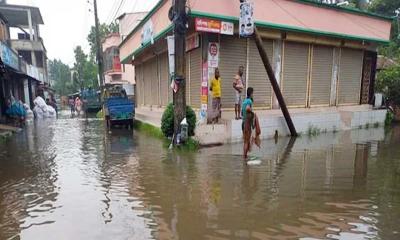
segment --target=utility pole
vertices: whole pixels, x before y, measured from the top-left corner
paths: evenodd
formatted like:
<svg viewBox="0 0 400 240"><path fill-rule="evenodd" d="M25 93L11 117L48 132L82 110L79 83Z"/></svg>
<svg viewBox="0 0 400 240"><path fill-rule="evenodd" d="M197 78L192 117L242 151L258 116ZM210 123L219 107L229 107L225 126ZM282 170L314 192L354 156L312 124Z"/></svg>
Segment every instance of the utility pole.
<svg viewBox="0 0 400 240"><path fill-rule="evenodd" d="M175 80L178 86L178 90L174 95L174 137L175 135L174 143L177 143L177 137L180 130L180 124L186 116L186 96L185 61L185 38L187 18L186 11L186 0L175 0L175 5L173 6L174 14L174 21L175 55Z"/></svg>
<svg viewBox="0 0 400 240"><path fill-rule="evenodd" d="M281 108L283 114L291 134L291 136L298 136L297 132L293 123L285 102L282 93L278 84L273 70L270 63L265 49L260 36L256 27L254 27L254 36L255 42L264 65L271 83L273 89Z"/></svg>
<svg viewBox="0 0 400 240"><path fill-rule="evenodd" d="M279 103L283 114L291 134L291 136L296 137L298 135L288 110L278 83L276 79L275 74L273 70L269 60L260 35L257 28L254 23L254 21L250 24L254 30L252 34L261 58L265 68L270 81L272 87ZM241 6L241 10L247 13L247 14L244 14L245 19L249 19L247 11ZM239 0L240 4L245 4L249 2L246 0ZM241 16L241 21L243 16ZM253 17L251 15L250 19ZM241 32L241 29L238 30Z"/></svg>
<svg viewBox="0 0 400 240"><path fill-rule="evenodd" d="M104 81L103 61L102 54L102 47L100 43L99 28L99 23L97 9L97 0L94 0L94 10L95 24L96 42L96 46L97 52L96 57L97 55L98 71L99 77L101 86L104 86L105 82Z"/></svg>

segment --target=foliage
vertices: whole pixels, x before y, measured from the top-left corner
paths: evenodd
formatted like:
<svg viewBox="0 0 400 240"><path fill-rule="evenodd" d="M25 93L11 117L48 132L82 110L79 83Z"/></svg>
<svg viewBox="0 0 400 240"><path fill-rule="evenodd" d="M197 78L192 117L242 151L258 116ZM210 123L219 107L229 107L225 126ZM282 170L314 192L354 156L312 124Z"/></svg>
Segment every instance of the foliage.
<svg viewBox="0 0 400 240"><path fill-rule="evenodd" d="M95 88L98 86L97 75L97 67L95 63L89 59L87 54L85 54L81 46L77 46L74 50L75 57L75 61L73 69L75 73L73 76L74 83L78 86L75 90L79 90L79 89L92 87Z"/></svg>
<svg viewBox="0 0 400 240"><path fill-rule="evenodd" d="M392 66L385 70L379 72L377 78L376 86L377 90L383 93L388 98L389 102L390 102L396 105L400 105L400 65L394 65L396 66Z"/></svg>
<svg viewBox="0 0 400 240"><path fill-rule="evenodd" d="M99 25L99 30L100 42L108 35L111 33L117 33L119 32L119 28L118 24L114 22L108 25L104 23ZM90 48L90 53L89 55L91 60L94 62L96 58L96 33L95 26L92 26L90 32L87 37L87 41L89 42Z"/></svg>
<svg viewBox="0 0 400 240"><path fill-rule="evenodd" d="M49 74L51 78L51 79L55 81L55 85L54 87L57 93L61 95L67 95L73 93L74 91L73 83L71 81L70 71L70 67L66 64L64 63L60 60L55 59L53 60L49 60L48 67L49 65Z"/></svg>
<svg viewBox="0 0 400 240"><path fill-rule="evenodd" d="M166 107L166 108L163 114L161 122L161 129L165 137L172 137L174 132L174 108L172 103ZM189 136L194 136L195 134L196 120L196 115L192 108L188 106L187 105L186 112L186 116L189 127L189 133L188 131Z"/></svg>
<svg viewBox="0 0 400 240"><path fill-rule="evenodd" d="M149 135L157 138L164 139L164 136L162 132L159 128L155 127L152 125L145 123L136 120L134 123L134 129L138 130L139 131L143 132Z"/></svg>
<svg viewBox="0 0 400 240"><path fill-rule="evenodd" d="M385 122L385 126L390 126L390 123L391 125L394 119L394 114L390 111L388 111L386 115Z"/></svg>
<svg viewBox="0 0 400 240"><path fill-rule="evenodd" d="M392 28L391 37L391 41L388 45L379 48L379 53L390 58L400 58L400 44L399 19L394 18ZM378 14L394 17L396 15L396 10L400 9L400 0L373 0L370 5L369 10Z"/></svg>

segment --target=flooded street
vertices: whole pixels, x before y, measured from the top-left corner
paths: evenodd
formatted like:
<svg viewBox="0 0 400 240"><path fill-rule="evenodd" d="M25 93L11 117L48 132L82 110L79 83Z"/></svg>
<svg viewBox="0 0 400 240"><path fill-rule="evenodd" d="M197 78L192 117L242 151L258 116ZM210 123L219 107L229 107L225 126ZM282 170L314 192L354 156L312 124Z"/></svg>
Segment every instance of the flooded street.
<svg viewBox="0 0 400 240"><path fill-rule="evenodd" d="M173 153L164 148L164 143L142 133L117 130L110 134L105 133L102 121L66 118L54 122L36 123L6 143L0 145L0 240L21 239L208 239L400 239L400 127L387 132L380 128L332 134L325 134L311 138L304 136L294 141L280 138L278 142L264 141L262 150L255 150L253 154L259 157L261 164L249 166L243 164L240 144L204 149L196 153Z"/></svg>

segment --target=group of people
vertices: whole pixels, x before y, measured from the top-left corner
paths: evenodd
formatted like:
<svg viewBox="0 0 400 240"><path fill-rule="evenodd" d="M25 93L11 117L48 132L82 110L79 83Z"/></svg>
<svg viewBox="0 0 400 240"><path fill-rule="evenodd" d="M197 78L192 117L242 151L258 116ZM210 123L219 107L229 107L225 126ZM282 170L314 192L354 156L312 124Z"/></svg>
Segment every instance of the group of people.
<svg viewBox="0 0 400 240"><path fill-rule="evenodd" d="M243 154L246 159L249 151L251 151L251 146L255 144L260 147L260 137L261 132L257 116L253 111L253 102L254 104L253 96L254 90L252 87L248 87L246 93L246 99L242 101L242 93L245 88L243 77L244 71L244 67L240 66L236 75L233 80L233 91L235 91L235 98L234 102L235 114L235 120L242 120L242 130L244 143L243 150ZM212 119L213 121L218 122L221 117L221 96L222 98L221 84L222 78L221 80L220 71L216 67L214 77L211 81L210 86L210 90L212 93L212 110L213 114Z"/></svg>
<svg viewBox="0 0 400 240"><path fill-rule="evenodd" d="M79 117L82 111L83 103L79 97L76 97L75 99L72 97L70 97L68 103L70 107L71 115L74 116L76 111L76 113Z"/></svg>

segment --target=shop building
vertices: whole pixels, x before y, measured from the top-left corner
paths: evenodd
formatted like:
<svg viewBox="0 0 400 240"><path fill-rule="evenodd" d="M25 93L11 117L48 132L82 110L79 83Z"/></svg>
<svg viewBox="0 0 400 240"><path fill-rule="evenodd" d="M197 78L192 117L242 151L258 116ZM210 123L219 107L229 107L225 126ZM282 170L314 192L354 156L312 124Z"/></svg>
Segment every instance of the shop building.
<svg viewBox="0 0 400 240"><path fill-rule="evenodd" d="M358 10L307 1L267 0L254 0L254 17L287 105L291 109L315 109L311 111L321 113L325 111L347 106L355 106L368 111L374 92L375 72L378 46L389 42L392 19ZM268 110L279 109L279 105L274 95L264 67L253 39L239 38L238 31L239 1L223 0L217 1L204 0L190 2L189 25L186 44L186 62L187 104L199 110L210 104L209 94L202 89L207 83L212 75L214 63L210 51L211 44L216 44L218 51L216 59L222 78L222 96L223 118L229 115L230 110L233 110L234 94L232 82L239 66L245 66L245 84L255 89L255 108L259 110ZM138 107L162 108L172 101L166 36L172 35L173 26L167 15L172 4L171 0L159 2L137 27L124 39L120 46L122 63L131 63L135 65ZM343 127L335 126L338 130Z"/></svg>

